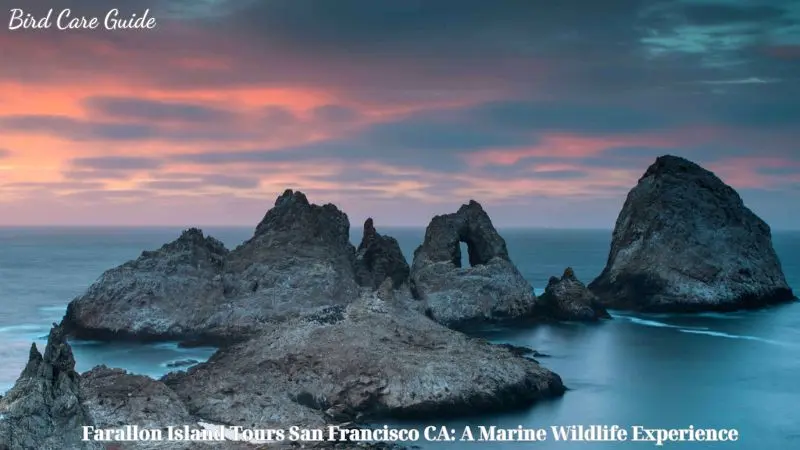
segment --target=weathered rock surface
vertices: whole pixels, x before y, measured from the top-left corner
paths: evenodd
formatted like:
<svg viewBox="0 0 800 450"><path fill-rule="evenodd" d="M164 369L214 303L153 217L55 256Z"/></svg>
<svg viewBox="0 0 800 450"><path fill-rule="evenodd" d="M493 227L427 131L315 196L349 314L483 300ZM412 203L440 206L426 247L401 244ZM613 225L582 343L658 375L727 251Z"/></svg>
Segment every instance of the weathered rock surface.
<svg viewBox="0 0 800 450"><path fill-rule="evenodd" d="M504 239L498 234L482 206L473 200L454 213L434 217L427 228L423 244L415 252L411 272L411 284L415 297L424 302L429 315L438 322L453 327L484 320L512 319L528 317L534 313L535 298L532 287L524 278L510 260ZM460 241L467 244L471 267L461 267Z"/></svg>
<svg viewBox="0 0 800 450"><path fill-rule="evenodd" d="M709 310L723 311L758 307L791 300L795 297L786 282L779 260L773 248L770 227L746 207L735 190L721 181L717 176L688 160L673 156L663 156L656 159L629 194L616 223L607 265L601 275L588 286L607 306L631 310L690 312Z"/></svg>
<svg viewBox="0 0 800 450"><path fill-rule="evenodd" d="M440 418L444 415L466 414L528 405L539 399L561 395L565 389L559 377L535 362L518 356L508 349L471 338L440 325L395 303L389 281L381 289L364 295L356 303L329 308L325 313L293 320L277 325L253 340L221 350L208 361L181 373L168 375L164 380L187 404L191 413L219 423L266 427L289 423L311 427L362 419L393 417Z"/></svg>
<svg viewBox="0 0 800 450"><path fill-rule="evenodd" d="M209 328L209 320L219 308L223 294L222 272L228 251L221 242L211 237L206 237L199 229L190 229L183 232L179 238L155 251L144 251L139 258L107 271L90 287L86 293L69 304L63 323L70 333L82 338L110 340L133 337L145 339L170 339L206 332Z"/></svg>
<svg viewBox="0 0 800 450"><path fill-rule="evenodd" d="M578 280L572 268L566 268L561 278L551 277L543 294L538 297L537 304L543 316L551 317L558 320L573 321L594 321L612 318L600 302L598 297L591 292L583 283Z"/></svg>
<svg viewBox="0 0 800 450"><path fill-rule="evenodd" d="M321 206L310 204L303 193L286 190L256 228L254 237L230 252L218 241L195 229L187 230L175 241L156 251L144 252L138 259L108 271L83 295L70 303L63 323L72 335L87 339L185 340L197 342L228 343L245 339L267 322L278 321L301 312L332 305L344 304L357 297L358 289L355 279L355 249L349 241L349 223L346 215L331 204Z"/></svg>
<svg viewBox="0 0 800 450"><path fill-rule="evenodd" d="M190 416L185 406L175 393L162 383L145 376L129 374L124 370L99 366L81 375L80 383L84 396L84 404L97 428L115 428L125 425L138 425L139 427L155 429L192 424L196 421Z"/></svg>
<svg viewBox="0 0 800 450"><path fill-rule="evenodd" d="M254 237L230 253L226 263L226 295L234 300L240 311L225 318L227 323L246 321L252 314L264 320L280 319L319 307L346 304L359 296L354 271L355 250L349 239L349 221L347 215L332 204L318 205L310 204L303 193L287 190L281 195L256 228Z"/></svg>
<svg viewBox="0 0 800 450"><path fill-rule="evenodd" d="M356 275L359 285L376 289L383 283L386 278L391 278L394 288L398 288L408 281L410 269L397 241L392 237L380 235L375 229L372 217L365 221L362 240L356 252Z"/></svg>
<svg viewBox="0 0 800 450"><path fill-rule="evenodd" d="M74 370L75 362L71 349L66 341L64 331L56 326L51 330L44 355L40 353L34 344L31 349L28 363L13 388L0 401L0 448L15 450L25 450L38 449L46 450L65 449L99 449L103 447L90 442L82 442L82 426L92 426L92 419L82 402L83 397L78 374Z"/></svg>

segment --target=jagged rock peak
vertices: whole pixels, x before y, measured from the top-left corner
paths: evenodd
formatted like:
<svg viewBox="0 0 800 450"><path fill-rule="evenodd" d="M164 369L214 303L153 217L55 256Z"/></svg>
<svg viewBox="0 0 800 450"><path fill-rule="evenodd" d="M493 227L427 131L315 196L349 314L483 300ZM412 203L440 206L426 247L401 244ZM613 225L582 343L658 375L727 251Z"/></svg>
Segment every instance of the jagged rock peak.
<svg viewBox="0 0 800 450"><path fill-rule="evenodd" d="M374 226L374 222L372 218L368 218L364 223L362 240L358 248L358 250L365 248L371 244L376 238L380 237L377 232Z"/></svg>
<svg viewBox="0 0 800 450"><path fill-rule="evenodd" d="M364 224L364 230L361 242L356 253L356 279L359 285L374 289L378 289L386 279L391 279L393 288L397 289L408 280L410 269L397 241L392 237L380 235L375 228L373 218L368 218Z"/></svg>
<svg viewBox="0 0 800 450"><path fill-rule="evenodd" d="M255 236L276 232L293 231L298 239L322 240L331 239L339 241L349 241L349 220L346 214L330 203L321 206L310 203L304 193L288 189L276 199L274 207L268 211L255 229Z"/></svg>
<svg viewBox="0 0 800 450"><path fill-rule="evenodd" d="M97 444L81 442L81 427L92 424L91 418L82 404L82 398L79 375L75 371L75 361L63 328L55 324L50 332L43 356L33 344L31 348L28 363L16 383L4 398L0 398L0 448L18 449L47 448L72 448L76 449L101 448Z"/></svg>
<svg viewBox="0 0 800 450"><path fill-rule="evenodd" d="M202 230L195 228L190 228L183 231L177 239L164 245L160 251L178 251L198 249L203 249L218 255L226 255L229 251L222 242L211 236L205 236ZM145 251L144 255L152 254L152 252Z"/></svg>
<svg viewBox="0 0 800 450"><path fill-rule="evenodd" d="M656 159L629 193L615 225L608 259L604 272L588 286L608 305L620 309L685 312L752 308L790 300L794 297L786 282L779 259L773 248L770 227L744 204L738 193L713 173L688 160L676 156L666 155Z"/></svg>

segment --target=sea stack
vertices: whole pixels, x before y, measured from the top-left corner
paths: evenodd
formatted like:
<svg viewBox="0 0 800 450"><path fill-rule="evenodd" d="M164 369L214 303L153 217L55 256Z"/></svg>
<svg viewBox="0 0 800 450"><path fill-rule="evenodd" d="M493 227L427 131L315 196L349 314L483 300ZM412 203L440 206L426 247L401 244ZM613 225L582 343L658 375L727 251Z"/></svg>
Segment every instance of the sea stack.
<svg viewBox="0 0 800 450"><path fill-rule="evenodd" d="M737 192L718 178L715 174L684 158L668 155L657 158L629 193L615 225L608 261L603 273L588 286L610 308L655 312L680 312L725 311L756 308L796 299L787 283L772 243L770 227L743 204Z"/></svg>
<svg viewBox="0 0 800 450"><path fill-rule="evenodd" d="M75 370L75 361L63 329L55 325L50 332L44 355L39 352L34 343L31 348L28 362L13 388L0 401L0 448L14 450L45 449L103 449L100 444L82 441L82 426L94 426L90 415L82 403L83 397L79 376Z"/></svg>
<svg viewBox="0 0 800 450"><path fill-rule="evenodd" d="M379 288L387 278L391 278L393 289L397 289L407 282L410 270L407 262L396 239L379 234L375 228L372 217L365 221L362 240L356 252L356 278L359 285L370 288L374 290Z"/></svg>
<svg viewBox="0 0 800 450"><path fill-rule="evenodd" d="M437 322L456 328L473 323L489 320L514 319L526 318L534 314L535 299L533 289L510 260L505 241L495 229L488 215L479 203L473 200L454 213L434 217L427 228L423 244L415 250L411 271L412 292L417 299L424 302L427 314ZM461 267L461 241L467 244L470 267Z"/></svg>
<svg viewBox="0 0 800 450"><path fill-rule="evenodd" d="M565 321L584 321L588 322L611 318L605 307L601 304L599 300L576 276L573 269L568 266L561 277L551 277L543 294L538 298L537 305L543 316Z"/></svg>

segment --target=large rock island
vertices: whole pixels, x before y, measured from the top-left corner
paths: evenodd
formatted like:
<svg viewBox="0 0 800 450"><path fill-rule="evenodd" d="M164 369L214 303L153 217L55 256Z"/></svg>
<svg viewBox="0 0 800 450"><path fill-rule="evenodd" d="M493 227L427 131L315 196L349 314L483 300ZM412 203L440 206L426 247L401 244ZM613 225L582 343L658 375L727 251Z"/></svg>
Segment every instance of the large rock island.
<svg viewBox="0 0 800 450"><path fill-rule="evenodd" d="M738 193L711 172L686 159L668 155L657 158L629 193L617 220L607 263L601 275L588 286L610 308L660 312L725 311L762 306L789 301L795 298L785 279L780 262L773 248L770 227L745 206Z"/></svg>
<svg viewBox="0 0 800 450"><path fill-rule="evenodd" d="M267 323L328 306L345 304L357 298L359 290L355 274L355 249L349 241L349 223L347 215L330 203L322 206L310 204L303 193L288 190L281 195L256 228L254 237L230 252L216 239L204 236L199 229L188 229L176 240L155 251L146 251L137 259L105 272L86 293L69 304L63 324L72 335L86 339L113 340L176 340L225 344L246 339Z"/></svg>
<svg viewBox="0 0 800 450"><path fill-rule="evenodd" d="M510 260L505 241L495 229L488 215L479 203L473 200L459 208L456 213L440 215L433 218L426 230L424 241L415 251L411 271L411 286L414 296L424 303L428 315L440 323L457 328L471 323L489 320L518 319L532 317L535 313L535 298L532 287ZM462 267L460 242L467 244L470 267Z"/></svg>

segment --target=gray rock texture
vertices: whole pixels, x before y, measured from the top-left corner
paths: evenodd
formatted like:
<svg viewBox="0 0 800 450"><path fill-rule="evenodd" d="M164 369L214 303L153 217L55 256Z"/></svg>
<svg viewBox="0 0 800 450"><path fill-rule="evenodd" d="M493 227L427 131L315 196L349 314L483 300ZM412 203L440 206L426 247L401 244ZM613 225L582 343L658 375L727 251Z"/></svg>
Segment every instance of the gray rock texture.
<svg viewBox="0 0 800 450"><path fill-rule="evenodd" d="M792 300L794 296L786 281L778 258L773 248L770 227L744 205L738 193L709 171L688 160L674 156L661 156L651 165L629 193L615 225L608 261L603 273L588 286L609 307L633 310L687 312L714 310L723 311L758 307Z"/></svg>
<svg viewBox="0 0 800 450"><path fill-rule="evenodd" d="M565 389L559 377L531 360L515 355L512 351L455 332L397 304L389 281L376 292L366 293L357 301L345 306L332 307L324 313L292 320L275 326L255 339L220 351L207 362L180 373L168 375L164 380L187 404L191 413L218 423L238 423L266 427L289 423L307 426L391 417L438 418L448 415L463 415L528 405L540 399L562 395Z"/></svg>
<svg viewBox="0 0 800 450"><path fill-rule="evenodd" d="M592 293L583 283L578 280L572 268L566 268L561 278L551 277L543 294L537 299L537 306L543 316L565 321L594 321L611 318L604 306L600 303L599 298Z"/></svg>
<svg viewBox="0 0 800 450"><path fill-rule="evenodd" d="M107 340L131 339L140 340L177 340L225 344L245 339L267 322L278 321L301 312L332 305L342 305L357 297L359 289L355 276L355 249L349 241L349 223L346 215L331 204L321 206L310 204L303 193L287 190L278 199L259 224L252 238L230 252L218 241L195 229L187 230L176 240L155 251L144 252L138 259L106 272L84 294L69 304L63 323L72 335L80 338Z"/></svg>
<svg viewBox="0 0 800 450"><path fill-rule="evenodd" d="M50 332L44 355L40 353L34 344L31 349L28 363L14 386L0 401L0 449L21 450L100 449L104 447L90 442L82 442L82 426L92 426L92 418L82 403L83 397L78 374L74 370L75 362L71 349L66 341L64 331L56 325Z"/></svg>
<svg viewBox="0 0 800 450"><path fill-rule="evenodd" d="M356 252L356 275L359 285L376 289L383 283L386 278L391 278L394 288L399 288L408 281L410 269L397 241L392 237L380 235L374 227L373 219L369 218L365 222L362 240Z"/></svg>
<svg viewBox="0 0 800 450"><path fill-rule="evenodd" d="M416 249L411 270L411 286L415 297L423 302L428 314L438 322L455 328L474 322L493 320L526 318L534 313L535 298L532 287L524 278L510 260L504 239L496 231L488 215L475 200L461 206L457 213L435 216L427 227L423 244ZM471 267L461 267L460 241L466 243Z"/></svg>
<svg viewBox="0 0 800 450"><path fill-rule="evenodd" d="M80 297L70 302L63 323L70 333L82 338L108 340L125 339L131 337L146 339L173 339L208 332L212 326L211 319L217 312L223 300L223 288L222 275L228 251L221 242L211 237L206 237L199 229L190 229L183 232L179 238L155 251L144 251L139 258L107 271Z"/></svg>

